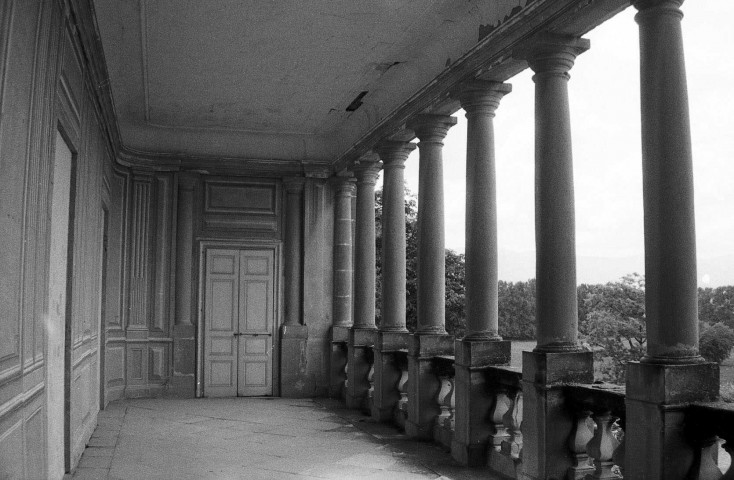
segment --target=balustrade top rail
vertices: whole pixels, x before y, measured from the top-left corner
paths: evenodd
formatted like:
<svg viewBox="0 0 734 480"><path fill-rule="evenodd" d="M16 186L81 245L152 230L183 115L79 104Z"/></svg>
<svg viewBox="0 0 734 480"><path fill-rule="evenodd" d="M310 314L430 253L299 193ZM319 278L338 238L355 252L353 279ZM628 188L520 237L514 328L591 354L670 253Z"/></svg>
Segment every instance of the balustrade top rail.
<svg viewBox="0 0 734 480"><path fill-rule="evenodd" d="M625 387L611 384L573 384L562 387L568 407L574 411L580 411L585 410L593 412L597 414L607 412L619 418L621 423L624 424L626 418L625 395Z"/></svg>

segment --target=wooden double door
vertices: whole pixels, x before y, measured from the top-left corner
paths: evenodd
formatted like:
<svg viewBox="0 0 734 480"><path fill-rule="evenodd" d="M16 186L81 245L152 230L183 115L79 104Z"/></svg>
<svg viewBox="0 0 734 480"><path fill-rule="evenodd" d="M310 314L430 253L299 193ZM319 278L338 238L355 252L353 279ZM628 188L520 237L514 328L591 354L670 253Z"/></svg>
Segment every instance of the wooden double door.
<svg viewBox="0 0 734 480"><path fill-rule="evenodd" d="M235 249L207 249L205 275L205 294L204 395L208 397L273 395L273 338L275 303L275 255L273 250Z"/></svg>

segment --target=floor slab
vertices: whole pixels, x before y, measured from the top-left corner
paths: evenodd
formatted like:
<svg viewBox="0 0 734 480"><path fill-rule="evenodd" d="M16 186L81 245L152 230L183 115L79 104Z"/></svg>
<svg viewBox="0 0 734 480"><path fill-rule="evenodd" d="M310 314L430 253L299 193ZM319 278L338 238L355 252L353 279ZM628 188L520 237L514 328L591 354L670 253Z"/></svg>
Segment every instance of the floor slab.
<svg viewBox="0 0 734 480"><path fill-rule="evenodd" d="M299 400L265 397L261 398L199 399L141 399L112 402L99 416L98 426L72 478L117 479L361 479L441 479L468 480L493 478L486 469L466 469L457 464L445 450L432 443L414 442L391 426L377 423L357 412L345 409L341 403L326 399L309 399Z"/></svg>

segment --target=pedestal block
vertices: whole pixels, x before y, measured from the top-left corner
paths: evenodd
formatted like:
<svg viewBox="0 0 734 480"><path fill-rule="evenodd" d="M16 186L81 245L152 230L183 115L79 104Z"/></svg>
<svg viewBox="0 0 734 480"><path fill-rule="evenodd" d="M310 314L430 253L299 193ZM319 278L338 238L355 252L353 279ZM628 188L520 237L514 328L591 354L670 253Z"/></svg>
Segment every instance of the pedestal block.
<svg viewBox="0 0 734 480"><path fill-rule="evenodd" d="M658 479L687 478L695 458L694 446L686 439L684 431L684 407L692 401L714 401L719 393L719 365L714 363L667 365L637 362L631 362L627 366L625 452L625 477Z"/></svg>
<svg viewBox="0 0 734 480"><path fill-rule="evenodd" d="M435 419L440 412L437 397L440 387L439 379L432 370L431 361L435 356L444 355L454 355L454 336L445 334L415 334L410 336L409 342L408 363L409 372L408 389L409 400L408 405L408 418L405 425L406 434L417 439L432 439Z"/></svg>
<svg viewBox="0 0 734 480"><path fill-rule="evenodd" d="M348 408L358 409L363 407L370 385L367 379L371 364L369 350L374 346L377 335L377 330L373 328L356 328L352 327L349 332L348 351L348 385L346 393L346 404Z"/></svg>
<svg viewBox="0 0 734 480"><path fill-rule="evenodd" d="M350 327L346 326L333 326L331 333L330 364L330 371L329 396L332 398L341 398L345 392L343 392L346 375L344 370L347 364L349 335Z"/></svg>
<svg viewBox="0 0 734 480"><path fill-rule="evenodd" d="M575 420L564 404L562 385L569 383L593 383L593 352L523 352L523 376L522 380L523 400L523 422L522 427L524 443L522 456L524 478L535 479L565 478L567 470L572 464L567 444Z"/></svg>
<svg viewBox="0 0 734 480"><path fill-rule="evenodd" d="M452 455L458 462L468 466L485 466L488 438L494 429L488 422L488 415L493 403L493 393L487 384L485 372L486 366L499 365L509 365L511 357L511 342L492 340L455 340L455 431L451 447Z"/></svg>
<svg viewBox="0 0 734 480"><path fill-rule="evenodd" d="M400 398L398 384L401 374L395 362L395 352L407 349L410 335L408 332L384 332L380 331L377 335L374 351L374 394L371 414L373 419L380 421L391 421L397 404Z"/></svg>
<svg viewBox="0 0 734 480"><path fill-rule="evenodd" d="M300 398L306 396L307 372L307 350L308 328L306 325L283 325L280 332L281 336L280 379L281 386L280 391L282 397L291 398Z"/></svg>

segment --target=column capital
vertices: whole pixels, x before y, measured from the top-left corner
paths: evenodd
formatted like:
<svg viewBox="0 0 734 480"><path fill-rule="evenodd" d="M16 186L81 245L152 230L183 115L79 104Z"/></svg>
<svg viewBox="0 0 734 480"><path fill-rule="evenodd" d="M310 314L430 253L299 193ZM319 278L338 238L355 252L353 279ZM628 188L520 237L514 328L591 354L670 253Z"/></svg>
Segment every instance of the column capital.
<svg viewBox="0 0 734 480"><path fill-rule="evenodd" d="M457 118L449 115L423 114L419 114L410 119L407 123L407 127L415 132L421 143L442 143L450 128L457 124Z"/></svg>
<svg viewBox="0 0 734 480"><path fill-rule="evenodd" d="M408 141L391 140L387 140L379 143L375 149L375 151L383 161L384 169L395 168L404 168L404 164L411 152L416 148L416 144Z"/></svg>
<svg viewBox="0 0 734 480"><path fill-rule="evenodd" d="M674 17L680 20L683 18L683 13L680 8L684 0L633 0L632 5L639 11L635 16L635 21L639 24L649 18L666 15Z"/></svg>
<svg viewBox="0 0 734 480"><path fill-rule="evenodd" d="M290 194L297 194L302 192L304 188L305 182L305 177L283 177L282 181L287 193Z"/></svg>
<svg viewBox="0 0 734 480"><path fill-rule="evenodd" d="M379 156L375 152L371 152L364 155L356 161L353 168L358 184L368 184L374 186L382 166Z"/></svg>
<svg viewBox="0 0 734 480"><path fill-rule="evenodd" d="M569 79L568 71L573 67L576 57L590 48L590 41L584 38L553 34L545 32L532 39L524 46L514 52L513 56L519 59L526 60L533 71L538 75L561 76Z"/></svg>
<svg viewBox="0 0 734 480"><path fill-rule="evenodd" d="M352 176L339 176L337 177L333 177L330 179L331 183L335 186L336 194L338 196L354 196L356 188L356 179Z"/></svg>
<svg viewBox="0 0 734 480"><path fill-rule="evenodd" d="M495 111L498 107L500 101L504 96L512 91L512 84L492 81L473 80L463 85L456 95L460 102L462 107L466 112L467 117L474 114L486 114L494 116Z"/></svg>

